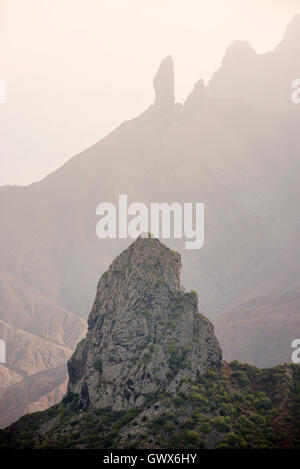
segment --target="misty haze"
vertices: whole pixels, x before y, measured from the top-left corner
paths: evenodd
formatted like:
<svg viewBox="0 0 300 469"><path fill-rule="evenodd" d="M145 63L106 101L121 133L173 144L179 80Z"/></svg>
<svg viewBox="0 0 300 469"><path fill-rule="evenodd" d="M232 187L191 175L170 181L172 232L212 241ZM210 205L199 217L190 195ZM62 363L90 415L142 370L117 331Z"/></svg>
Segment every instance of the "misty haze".
<svg viewBox="0 0 300 469"><path fill-rule="evenodd" d="M14 153L28 152L30 135L36 133L37 171L24 171L24 185L3 185L0 189L0 338L6 344L6 363L0 363L0 427L5 428L25 414L49 408L70 394L79 395L80 409L112 407L113 411L126 411L145 404L140 394L162 392L157 383L170 379L164 390L172 394L183 378L173 362L168 372L167 353L174 353L174 333L186 357L187 375L192 381L209 370L231 374L228 362L237 361L265 368L292 363L293 341L300 338L299 186L300 162L300 105L292 98L294 81L300 78L300 14L296 14L289 23L281 40L268 51L259 52L247 41L233 40L210 79L199 76L185 98L179 102L176 93L176 63L172 55L158 56L157 71L148 78L155 96L136 117L120 121L109 134L63 163L62 152L53 172L46 141L41 141L40 129L13 128L14 114L13 79L7 79L7 103L0 104L3 122L7 106L8 122L2 144L3 182L10 181L17 163ZM205 242L200 249L186 249L186 238L161 240L166 246L155 239L103 239L97 234L97 208L102 202L118 206L120 194L127 194L128 205L139 201L147 206L157 202L205 204ZM70 113L83 114L74 126L74 141L69 144L61 127L62 148L78 148L85 141L76 127L86 119L86 141L93 141L97 127L96 115L105 122L105 113L100 106L89 115L87 107L73 104ZM128 353L143 343L145 323L150 337L158 336L143 364L151 370L143 375L140 369L125 376ZM159 311L178 311L177 302L183 310L184 327L174 315L174 322L161 319ZM154 379L151 374L153 353L161 360L161 374ZM171 325L165 332L148 322L151 315L158 324ZM187 348L194 337L208 348ZM208 448L223 442L220 436L215 441L203 437ZM249 371L235 364L238 377ZM43 172L43 164L50 174L33 183ZM109 83L96 83L103 94ZM158 348L165 339L168 343L169 351ZM131 97L138 102L140 90L135 97L132 83ZM128 330L136 331L135 339L126 335ZM115 122L108 109L106 122ZM120 99L123 115L127 104ZM116 78L122 91L122 75ZM99 317L111 314L107 323ZM118 92L112 108L118 107ZM88 130L90 119L94 122L92 131ZM22 180L16 169L16 183ZM99 373L104 382L96 383Z"/></svg>

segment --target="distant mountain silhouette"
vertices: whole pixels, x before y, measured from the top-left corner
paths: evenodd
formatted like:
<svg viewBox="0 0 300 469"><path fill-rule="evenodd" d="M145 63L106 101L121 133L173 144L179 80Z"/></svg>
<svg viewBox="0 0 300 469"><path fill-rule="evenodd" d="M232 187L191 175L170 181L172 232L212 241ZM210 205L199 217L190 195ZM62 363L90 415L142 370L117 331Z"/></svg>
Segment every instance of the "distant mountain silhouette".
<svg viewBox="0 0 300 469"><path fill-rule="evenodd" d="M245 41L235 41L227 50L220 69L215 73L208 87L208 93L210 97L229 99L243 99L248 103L261 109L271 111L277 111L296 110L295 106L292 102L290 97L292 92L291 85L292 81L300 77L300 65L299 61L300 47L300 14L296 14L287 29L282 41L274 51L262 54L257 54L251 46Z"/></svg>
<svg viewBox="0 0 300 469"><path fill-rule="evenodd" d="M299 227L299 113L300 107L291 104L291 81L300 76L298 15L290 25L282 43L271 53L258 55L245 43L235 43L228 49L221 67L206 88L200 79L183 105L175 102L173 62L171 57L164 59L154 80L156 102L137 118L125 122L100 142L81 153L43 180L28 187L6 186L0 188L0 260L0 319L10 326L47 341L48 346L72 348L82 335L85 327L82 319L87 317L95 294L97 281L115 256L128 246L131 240L101 240L96 237L96 207L101 202L117 202L119 194L127 194L129 202L205 202L205 246L199 251L184 251L184 241L172 240L167 244L183 253L183 282L186 288L197 290L199 299L199 311L217 321L217 334L227 356L244 359L256 364L272 365L275 360L266 358L264 344L269 341L268 357L275 357L278 363L286 361L290 350L290 341L300 335L300 317L296 300L287 315L284 304L299 287L300 271L298 239ZM15 386L23 386L18 370L10 366L2 374ZM33 406L42 399L35 387L32 396L28 395L22 409L28 408L30 398ZM14 387L7 387L3 402L7 408L7 395L19 396ZM276 298L280 298L282 307L271 308ZM51 392L58 388L55 374ZM226 326L222 327L222 317L229 317ZM243 322L239 322L237 311L241 311ZM38 354L40 345L37 340L35 347ZM272 341L268 333L272 325ZM250 312L247 306L254 299ZM62 366L59 360L53 367Z"/></svg>

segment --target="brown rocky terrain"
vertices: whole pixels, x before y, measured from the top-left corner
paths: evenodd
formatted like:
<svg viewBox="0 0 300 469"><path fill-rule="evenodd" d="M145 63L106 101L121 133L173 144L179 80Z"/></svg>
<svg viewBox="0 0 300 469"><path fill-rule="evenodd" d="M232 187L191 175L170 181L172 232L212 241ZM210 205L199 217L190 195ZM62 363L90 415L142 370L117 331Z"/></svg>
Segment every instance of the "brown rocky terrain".
<svg viewBox="0 0 300 469"><path fill-rule="evenodd" d="M42 410L59 401L66 391L66 362L72 353L72 349L54 343L50 341L16 328L0 320L0 336L5 340L7 353L7 363L2 365L0 369L0 419L1 427L6 426L27 412L35 410Z"/></svg>
<svg viewBox="0 0 300 469"><path fill-rule="evenodd" d="M60 401L65 394L67 389L67 383L66 364L62 365L64 366L47 368L44 370L27 376L22 375L22 379L15 384L11 384L0 391L0 399L1 425L3 429L23 415L31 412L44 410Z"/></svg>

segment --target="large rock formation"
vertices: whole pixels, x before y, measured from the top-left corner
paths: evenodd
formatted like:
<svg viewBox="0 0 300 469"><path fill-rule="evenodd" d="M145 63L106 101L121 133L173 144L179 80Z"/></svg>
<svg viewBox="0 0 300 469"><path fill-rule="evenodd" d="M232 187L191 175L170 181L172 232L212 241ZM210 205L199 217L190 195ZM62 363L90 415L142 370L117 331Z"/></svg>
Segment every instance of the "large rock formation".
<svg viewBox="0 0 300 469"><path fill-rule="evenodd" d="M156 108L162 111L166 111L171 110L175 103L174 90L174 70L173 59L169 54L161 63L157 73L154 78L153 83L154 88L156 97L154 105Z"/></svg>
<svg viewBox="0 0 300 469"><path fill-rule="evenodd" d="M182 378L195 378L209 368L217 370L221 367L221 350L213 332L213 326L197 309L197 295L193 293L184 293L180 287L180 274L181 262L179 254L169 249L153 238L138 238L128 249L115 259L108 271L101 277L98 287L95 302L88 321L89 329L86 337L78 346L68 365L69 373L69 391L80 395L81 406L105 407L111 406L116 410L143 405L146 394L162 391L175 392Z"/></svg>

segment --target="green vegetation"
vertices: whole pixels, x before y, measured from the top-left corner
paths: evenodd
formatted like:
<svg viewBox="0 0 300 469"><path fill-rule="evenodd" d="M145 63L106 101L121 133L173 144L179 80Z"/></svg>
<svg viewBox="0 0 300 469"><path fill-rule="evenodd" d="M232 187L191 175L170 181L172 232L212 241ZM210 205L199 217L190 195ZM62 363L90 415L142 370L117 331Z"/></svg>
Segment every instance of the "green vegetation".
<svg viewBox="0 0 300 469"><path fill-rule="evenodd" d="M94 368L100 373L102 373L102 362L101 360L97 360L94 364Z"/></svg>
<svg viewBox="0 0 300 469"><path fill-rule="evenodd" d="M143 315L145 319L149 319L151 316L151 312L146 310L147 311L142 311L142 315Z"/></svg>
<svg viewBox="0 0 300 469"><path fill-rule="evenodd" d="M72 393L67 394L60 404L52 407L46 411L25 416L7 430L0 431L0 449L9 448L141 448L153 445L158 448L300 448L300 365L286 365L264 370L234 361L229 365L225 364L221 372L210 370L204 375L199 375L195 382L185 377L181 380L175 397L167 393L149 393L145 395L143 406L125 411L114 411L110 408L81 410L79 395ZM176 369L183 364L182 358L189 350L178 350L176 342L170 341L167 346L172 366Z"/></svg>

